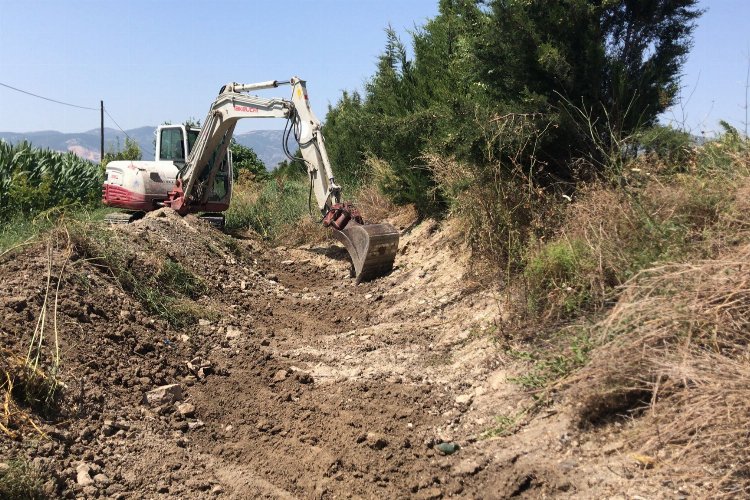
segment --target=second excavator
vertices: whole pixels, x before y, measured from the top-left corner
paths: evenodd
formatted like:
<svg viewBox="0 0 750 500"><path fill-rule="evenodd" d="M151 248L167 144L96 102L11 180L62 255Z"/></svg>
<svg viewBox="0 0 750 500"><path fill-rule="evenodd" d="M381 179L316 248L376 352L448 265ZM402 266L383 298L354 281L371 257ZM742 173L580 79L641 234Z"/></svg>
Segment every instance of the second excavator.
<svg viewBox="0 0 750 500"><path fill-rule="evenodd" d="M229 147L237 121L246 118L284 118L288 120L284 136L284 148L288 153L287 138L294 133L320 211L322 224L332 229L334 237L343 244L351 257L353 276L358 283L385 275L392 270L399 241L399 232L388 223L367 224L356 207L342 198L342 188L336 183L325 146L321 124L311 109L304 80L294 77L287 81L271 81L249 84L230 83L222 87L218 96L211 106L201 129L178 126L162 126L157 130L156 161L115 161L107 164L103 192L103 201L106 205L127 210L125 214L114 217L122 221L134 220L147 211L170 207L182 215L190 213L208 213L208 219L220 224L224 217L217 213L229 209L232 192L232 167ZM292 91L290 99L260 97L249 92L280 87L288 84Z"/></svg>

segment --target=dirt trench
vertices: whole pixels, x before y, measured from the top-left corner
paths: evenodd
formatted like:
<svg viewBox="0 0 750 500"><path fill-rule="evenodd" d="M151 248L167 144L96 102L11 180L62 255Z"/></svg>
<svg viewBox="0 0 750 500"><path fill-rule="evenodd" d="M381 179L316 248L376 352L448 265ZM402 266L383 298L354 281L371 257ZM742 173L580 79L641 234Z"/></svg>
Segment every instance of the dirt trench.
<svg viewBox="0 0 750 500"><path fill-rule="evenodd" d="M66 253L70 245L34 245L1 262L0 337L8 353L23 357L43 306L48 281L59 287L57 316L64 394L54 414L38 416L44 436L30 430L0 439L0 456L28 458L42 473L44 493L54 498L408 498L609 497L633 491L653 491L653 485L637 481L617 447L603 466L601 436L581 437L563 407L548 410L507 436L498 430L498 415L521 415L534 401L511 380L518 368L499 345L498 318L503 317L503 296L497 289L480 286L469 274L470 260L457 225L396 220L403 232L395 271L388 277L358 286L351 281L345 251L329 243L297 248L267 248L254 237L228 238L194 218L160 212L127 227L109 228L126 247L136 272L145 272L136 264L168 258L199 276L209 288L192 306L200 317L197 324L177 329L145 309L96 258ZM147 393L167 384L179 384L181 395L149 403Z"/></svg>

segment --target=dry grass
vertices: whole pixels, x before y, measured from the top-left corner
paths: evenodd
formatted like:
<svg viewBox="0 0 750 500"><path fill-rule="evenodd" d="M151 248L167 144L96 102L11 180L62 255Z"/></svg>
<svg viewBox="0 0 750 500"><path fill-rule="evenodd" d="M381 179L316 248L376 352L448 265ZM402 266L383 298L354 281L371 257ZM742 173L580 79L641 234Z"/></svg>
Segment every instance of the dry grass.
<svg viewBox="0 0 750 500"><path fill-rule="evenodd" d="M632 427L630 441L633 448L660 461L662 472L673 477L706 483L707 476L717 495L733 496L750 494L750 370L750 245L728 249L720 258L657 267L644 271L627 284L618 303L596 329L601 346L592 353L592 361L564 383L572 385L569 396L578 402L580 422L583 426L600 425L626 417L637 418Z"/></svg>
<svg viewBox="0 0 750 500"><path fill-rule="evenodd" d="M29 410L45 402L50 396L54 398L58 383L55 379L45 373L41 369L30 366L26 359L3 347L0 351L0 432L12 439L18 439L27 430L35 431L44 438L45 434L36 424L35 418ZM20 405L19 401L26 403L25 407Z"/></svg>

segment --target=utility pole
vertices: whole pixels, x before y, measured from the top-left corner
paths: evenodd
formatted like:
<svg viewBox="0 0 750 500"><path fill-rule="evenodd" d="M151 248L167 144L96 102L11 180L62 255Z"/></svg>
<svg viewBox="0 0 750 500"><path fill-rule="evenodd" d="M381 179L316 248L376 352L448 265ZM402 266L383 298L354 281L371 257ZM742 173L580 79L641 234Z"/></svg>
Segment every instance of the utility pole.
<svg viewBox="0 0 750 500"><path fill-rule="evenodd" d="M104 159L104 112L103 99L100 102L100 165Z"/></svg>

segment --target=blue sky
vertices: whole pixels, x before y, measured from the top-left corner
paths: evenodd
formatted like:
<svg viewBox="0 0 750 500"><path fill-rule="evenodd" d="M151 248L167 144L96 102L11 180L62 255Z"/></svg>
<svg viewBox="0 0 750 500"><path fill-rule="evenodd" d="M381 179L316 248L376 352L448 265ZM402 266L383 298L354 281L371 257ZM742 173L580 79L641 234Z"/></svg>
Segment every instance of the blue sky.
<svg viewBox="0 0 750 500"><path fill-rule="evenodd" d="M249 1L133 0L112 1L96 0L0 0L0 82L38 94L83 106L98 107L100 98L123 129L203 117L221 85L229 81L251 82L287 78L296 74L306 79L315 112L323 119L329 103L335 103L342 90L360 89L372 74L385 42L384 28L390 23L408 44L410 30L437 14L437 0L257 0ZM745 82L750 56L750 0L713 0L700 3L709 10L699 21L694 47L683 70L683 103L664 116L697 133L716 130L718 119L725 119L742 130L745 119ZM0 130L21 132L39 130L82 131L99 127L99 112L70 108L41 100L0 87ZM237 130L280 128L283 123L260 120L245 120ZM285 90L279 89L264 94L285 96ZM115 127L108 117L104 124Z"/></svg>

